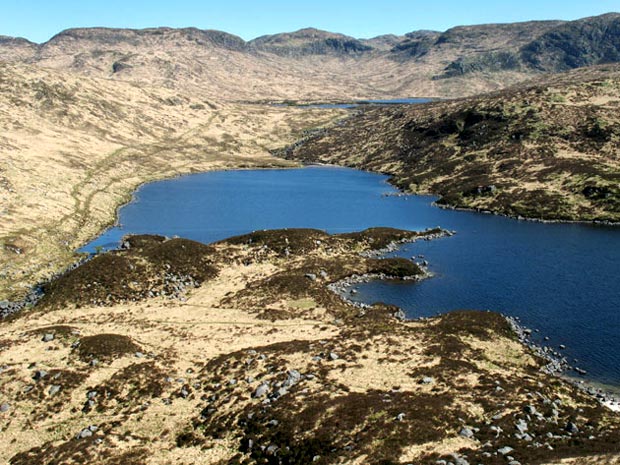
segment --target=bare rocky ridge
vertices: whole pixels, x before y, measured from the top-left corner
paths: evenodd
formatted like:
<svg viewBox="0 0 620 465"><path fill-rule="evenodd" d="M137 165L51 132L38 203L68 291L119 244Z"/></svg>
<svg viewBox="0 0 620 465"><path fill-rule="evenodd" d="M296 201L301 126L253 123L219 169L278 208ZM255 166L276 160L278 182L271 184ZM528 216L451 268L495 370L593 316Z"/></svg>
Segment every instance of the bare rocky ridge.
<svg viewBox="0 0 620 465"><path fill-rule="evenodd" d="M501 88L544 71L552 72L616 61L620 58L620 15L610 14L570 22L547 21L455 27L444 32L414 31L402 37L386 35L371 39L358 39L339 34L309 28L294 32L260 37L248 42L234 35L213 30L157 28L139 30L93 28L64 30L40 46L21 39L3 38L0 42L0 60L26 63L89 75L199 92L204 95L235 100L293 100L358 99L412 96L457 97Z"/></svg>

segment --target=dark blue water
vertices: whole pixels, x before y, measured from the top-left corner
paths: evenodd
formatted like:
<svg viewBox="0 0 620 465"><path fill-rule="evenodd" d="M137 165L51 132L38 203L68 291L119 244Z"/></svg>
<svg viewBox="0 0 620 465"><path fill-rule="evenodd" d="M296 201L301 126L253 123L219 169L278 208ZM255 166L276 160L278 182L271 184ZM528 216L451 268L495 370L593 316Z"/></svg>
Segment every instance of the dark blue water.
<svg viewBox="0 0 620 465"><path fill-rule="evenodd" d="M431 102L433 99L423 98L401 98L399 99L369 100L360 101L345 103L325 103L302 105L305 108L312 108L335 109L333 108L348 109L358 107L361 105L411 105ZM276 106L289 106L289 104L276 104Z"/></svg>
<svg viewBox="0 0 620 465"><path fill-rule="evenodd" d="M540 337L549 335L551 345L565 344L567 356L589 372L589 377L599 382L620 385L620 228L577 224L545 224L513 220L496 216L439 209L431 205L433 198L422 196L383 196L395 192L384 176L340 168L314 167L294 170L235 171L200 174L145 185L136 192L136 200L120 210L120 227L113 228L84 248L93 252L97 246L115 247L123 235L129 233L154 233L209 242L258 229L293 227L314 227L333 232L353 231L373 226L389 226L407 229L422 229L439 226L459 232L453 237L407 245L398 253L403 256L424 255L436 277L418 283L376 282L360 285L356 298L368 302L383 301L402 306L410 317L425 316L456 309L488 309L519 317L526 326L540 330Z"/></svg>

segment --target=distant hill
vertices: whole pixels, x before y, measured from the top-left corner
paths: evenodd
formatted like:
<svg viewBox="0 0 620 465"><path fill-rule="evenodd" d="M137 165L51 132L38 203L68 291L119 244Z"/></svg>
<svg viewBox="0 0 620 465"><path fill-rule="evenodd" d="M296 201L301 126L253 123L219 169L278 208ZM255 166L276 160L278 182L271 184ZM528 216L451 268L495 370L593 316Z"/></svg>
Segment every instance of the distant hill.
<svg viewBox="0 0 620 465"><path fill-rule="evenodd" d="M373 51L374 47L363 43L359 40L345 35L332 33L311 28L307 28L295 32L264 36L255 39L248 43L250 47L280 55L297 57L307 55L321 55L328 54L343 55L360 54Z"/></svg>
<svg viewBox="0 0 620 465"><path fill-rule="evenodd" d="M560 25L545 33L535 40L523 46L520 51L523 62L533 68L551 72L557 72L596 64L616 62L620 61L620 14L608 14L602 16L589 18Z"/></svg>
<svg viewBox="0 0 620 465"><path fill-rule="evenodd" d="M170 28L130 29L85 28L64 30L43 44L35 44L23 39L0 37L0 60L30 64L88 75L200 93L206 97L233 100L329 100L415 96L456 97L501 89L539 74L620 61L620 14L610 14L573 21L540 21L455 27L445 31L413 31L403 36L387 35L364 39L308 28L293 32L263 36L247 42L239 37L224 32L192 28L174 29Z"/></svg>

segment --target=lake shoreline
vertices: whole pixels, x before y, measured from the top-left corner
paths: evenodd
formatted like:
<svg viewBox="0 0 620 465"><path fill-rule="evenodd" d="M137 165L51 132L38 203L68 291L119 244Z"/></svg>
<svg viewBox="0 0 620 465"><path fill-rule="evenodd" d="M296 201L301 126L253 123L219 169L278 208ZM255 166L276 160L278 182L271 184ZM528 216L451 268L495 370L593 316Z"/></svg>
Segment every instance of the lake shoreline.
<svg viewBox="0 0 620 465"><path fill-rule="evenodd" d="M424 233L391 228L373 228L352 233L328 234L316 229L260 230L206 246L186 239L166 239L158 236L135 236L120 252L99 256L58 284L39 310L27 312L7 325L0 358L0 371L12 387L3 410L14 419L3 436L18 438L2 451L3 458L24 457L40 463L50 462L59 447L79 451L88 440L79 436L86 427L105 453L113 452L128 429L153 454L186 453L191 446L196 463L216 445L223 427L234 439L225 445L226 460L241 453L260 454L273 444L338 462L350 462L356 455L397 458L407 451L407 463L433 463L457 453L473 463L483 463L487 456L510 443L512 456L524 463L531 454L543 454L549 463L561 457L565 445L578 452L585 441L597 454L614 452L619 417L568 383L560 382L540 369L545 365L514 337L506 319L491 311L460 311L417 321L402 321L398 307L380 303L364 312L338 298L327 285L351 275L420 276L420 271L408 260L396 257L378 260L376 252L410 240L431 238L438 230ZM149 284L190 272L188 294L164 292L151 299ZM66 415L50 431L47 412L61 405ZM324 438L326 424L333 442L346 435L345 441L324 446L320 440L299 444L299 438ZM137 386L137 394L121 397L122 403L104 394L113 388L122 396L124 386ZM514 440L514 425L526 420L529 435ZM212 267L196 288L191 277L202 272L202 263ZM310 413L314 426L298 431L299 419ZM377 445L377 431L386 431L395 442ZM123 283L133 280L142 288L126 288ZM171 433L160 434L162 417ZM431 450L418 450L420 442L434 445ZM122 278L105 281L117 269ZM345 447L353 436L357 445L353 450ZM359 431L370 426L370 433L359 437ZM471 435L465 451L463 435ZM131 266L148 262L143 270ZM434 447L454 443L447 450Z"/></svg>
<svg viewBox="0 0 620 465"><path fill-rule="evenodd" d="M509 324L515 336L521 344L537 357L546 361L547 365L542 368L543 372L558 378L578 388L614 412L620 412L620 385L602 385L594 380L586 378L576 378L567 374L571 371L584 371L579 368L570 365L567 359L552 348L533 341L530 336L534 332L522 324L517 317L506 315L499 311L489 311L501 315ZM365 274L363 275L351 275L342 280L329 284L327 288L340 297L343 301L360 309L360 316L373 307L373 303L351 300L350 296L356 294L355 285L380 280L393 280L394 278L381 274ZM443 230L439 233L420 237L398 242L393 242L382 248L369 250L361 253L365 256L380 258L387 253L395 252L403 245L421 240L433 240L438 238L454 236L455 232ZM403 321L426 321L438 318L450 312L442 312L433 317L406 318L404 310L400 308L395 317ZM419 276L403 278L399 280L417 282L433 278L433 273L429 272L427 267L419 265L424 274ZM583 377L585 373L580 373Z"/></svg>
<svg viewBox="0 0 620 465"><path fill-rule="evenodd" d="M217 171L251 171L255 170L259 172L264 171L273 171L294 170L298 167L285 167L275 168L270 166L258 169L254 168L219 170ZM123 206L135 201L135 197L140 188L147 184L151 183L151 181L142 184L139 188L134 191L130 200L117 208L117 217L114 223L118 224L120 220L120 215L118 213ZM308 166L310 168L313 166L322 167L326 166L330 168L341 169L347 170L348 168L336 165L313 164ZM385 249L373 252L374 256L378 256L383 253L394 251L394 249ZM173 180L180 177L191 176L192 174L188 175L179 175L169 178L164 179L166 180ZM72 265L60 273L59 272L58 277L71 270ZM398 190L398 192L393 195L417 195L415 194L409 194ZM29 303L32 303L32 300L23 302L22 307ZM453 233L444 231L443 235L450 235ZM361 170L354 170L362 172L371 173L373 172ZM41 283L33 289L36 290L42 285ZM204 173L193 173L193 175L199 175ZM153 182L160 182L160 180L152 181ZM374 276L374 278L381 277L383 276ZM205 173L215 172L216 171L210 171ZM470 307L474 309L479 307ZM367 279L371 277L363 277ZM438 206L435 203L434 206ZM387 180L389 183L390 179Z"/></svg>
<svg viewBox="0 0 620 465"><path fill-rule="evenodd" d="M387 182L400 192L394 195L409 196L416 196L420 195L437 197L437 200L433 202L433 206L440 209L481 214L482 215L490 215L507 218L518 221L525 221L544 224L576 224L619 227L620 223L606 220L550 219L510 215L502 212L476 208L472 208L448 204L437 203L443 198L439 194L429 191L413 192L399 185L394 174L387 172L368 170L360 168L330 163L313 162L307 163L301 162L302 167L324 167L345 168L368 173L383 175L387 177Z"/></svg>

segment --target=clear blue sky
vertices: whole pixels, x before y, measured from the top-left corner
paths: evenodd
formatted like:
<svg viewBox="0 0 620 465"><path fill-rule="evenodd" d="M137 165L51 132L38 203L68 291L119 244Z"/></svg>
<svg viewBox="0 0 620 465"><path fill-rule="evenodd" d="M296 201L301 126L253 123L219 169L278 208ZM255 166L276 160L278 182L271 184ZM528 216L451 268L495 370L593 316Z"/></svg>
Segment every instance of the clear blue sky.
<svg viewBox="0 0 620 465"><path fill-rule="evenodd" d="M0 0L0 35L24 37L36 42L43 42L58 32L67 28L99 26L137 28L164 26L177 27L193 26L204 29L218 29L238 35L247 40L265 34L292 31L305 27L314 27L364 38L389 33L401 34L420 29L444 30L456 25L522 21L534 19L574 19L615 11L620 12L620 0L425 0L216 0Z"/></svg>

